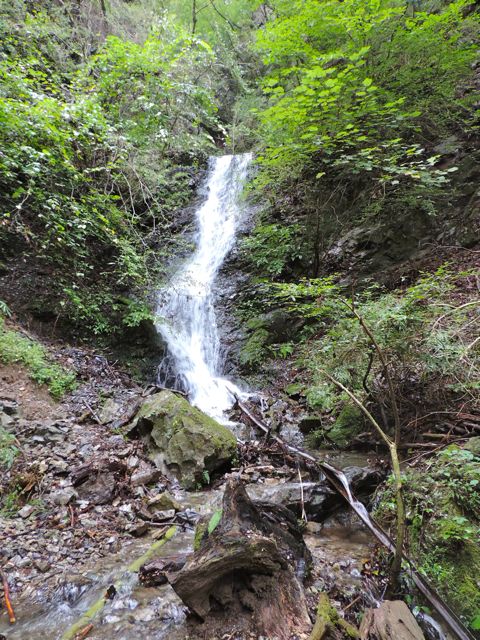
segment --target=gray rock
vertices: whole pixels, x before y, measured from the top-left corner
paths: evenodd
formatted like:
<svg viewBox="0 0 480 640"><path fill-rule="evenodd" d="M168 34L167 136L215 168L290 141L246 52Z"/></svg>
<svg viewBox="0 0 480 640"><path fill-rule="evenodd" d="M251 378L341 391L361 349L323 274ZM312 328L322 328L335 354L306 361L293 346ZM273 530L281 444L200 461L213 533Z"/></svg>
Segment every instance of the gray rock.
<svg viewBox="0 0 480 640"><path fill-rule="evenodd" d="M35 560L33 564L37 569L39 571L42 573L46 573L51 567L51 565L48 561L40 559L39 560Z"/></svg>
<svg viewBox="0 0 480 640"><path fill-rule="evenodd" d="M0 426L4 428L8 428L14 421L12 417L6 413L4 412L0 412Z"/></svg>
<svg viewBox="0 0 480 640"><path fill-rule="evenodd" d="M376 609L369 609L366 611L360 627L360 633L361 637L366 639L373 638L380 640L425 640L424 635L415 619L405 603L401 601L390 601L386 600Z"/></svg>
<svg viewBox="0 0 480 640"><path fill-rule="evenodd" d="M68 487L63 489L59 489L50 493L49 498L50 502L56 505L61 506L66 506L69 502L78 497L77 493L73 487Z"/></svg>
<svg viewBox="0 0 480 640"><path fill-rule="evenodd" d="M209 474L229 463L237 450L236 439L230 430L188 403L185 398L170 391L164 391L153 395L143 404L129 430L130 435L136 433L146 438L150 446L152 458L160 469L177 477L185 488L192 489L198 484L204 484Z"/></svg>
<svg viewBox="0 0 480 640"><path fill-rule="evenodd" d="M160 471L151 465L143 461L141 461L137 468L133 473L131 477L131 484L135 487L147 485L151 483L156 482L161 476Z"/></svg>
<svg viewBox="0 0 480 640"><path fill-rule="evenodd" d="M125 529L126 532L135 537L140 537L146 534L149 529L149 525L144 522L134 522L136 523L131 523L126 526Z"/></svg>
<svg viewBox="0 0 480 640"><path fill-rule="evenodd" d="M1 411L6 414L10 416L13 416L18 414L18 406L16 402L15 401L7 400L2 400L0 404L1 404Z"/></svg>
<svg viewBox="0 0 480 640"><path fill-rule="evenodd" d="M95 505L102 505L110 503L113 498L115 490L115 478L113 473L100 473L90 478L84 483L78 487L78 494L81 500L86 500Z"/></svg>
<svg viewBox="0 0 480 640"><path fill-rule="evenodd" d="M302 485L298 482L286 482L273 485L267 484L251 484L246 487L247 493L252 500L262 503L270 503L286 507L293 511L299 516L301 515L301 499ZM307 482L303 484L304 508L309 518L318 521L322 521L336 508L345 504L344 500L337 492L333 490L325 478L319 482ZM354 492L366 495L371 494L381 479L379 472L368 467L364 468L358 467L347 467L343 471Z"/></svg>
<svg viewBox="0 0 480 640"><path fill-rule="evenodd" d="M24 519L28 518L35 510L35 507L31 505L27 505L23 507L18 511L18 516L19 516Z"/></svg>
<svg viewBox="0 0 480 640"><path fill-rule="evenodd" d="M105 401L105 402L99 413L99 419L102 424L107 424L113 421L121 415L122 411L122 405L117 402L114 399L110 398Z"/></svg>
<svg viewBox="0 0 480 640"><path fill-rule="evenodd" d="M167 510L181 511L182 507L170 494L166 491L151 499L148 503L148 508L150 511Z"/></svg>

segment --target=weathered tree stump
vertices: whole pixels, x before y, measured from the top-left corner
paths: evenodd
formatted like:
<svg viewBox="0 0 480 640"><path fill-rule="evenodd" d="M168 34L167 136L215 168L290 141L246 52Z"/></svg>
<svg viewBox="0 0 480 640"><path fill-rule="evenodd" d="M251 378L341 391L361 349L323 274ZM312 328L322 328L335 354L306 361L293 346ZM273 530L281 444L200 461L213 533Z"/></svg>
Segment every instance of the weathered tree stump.
<svg viewBox="0 0 480 640"><path fill-rule="evenodd" d="M308 632L311 626L304 595L296 571L302 564L309 563L311 557L305 546L294 516L286 509L262 506L258 507L250 500L240 480L234 476L228 479L224 496L222 517L218 525L207 538L202 540L200 547L190 558L184 568L171 579L171 585L182 600L198 616L203 619L211 612L219 612L228 622L246 615L260 634L286 640L294 633Z"/></svg>
<svg viewBox="0 0 480 640"><path fill-rule="evenodd" d="M366 611L360 629L360 636L362 640L425 640L424 635L417 622L405 603L401 601L385 601L376 609L370 609Z"/></svg>

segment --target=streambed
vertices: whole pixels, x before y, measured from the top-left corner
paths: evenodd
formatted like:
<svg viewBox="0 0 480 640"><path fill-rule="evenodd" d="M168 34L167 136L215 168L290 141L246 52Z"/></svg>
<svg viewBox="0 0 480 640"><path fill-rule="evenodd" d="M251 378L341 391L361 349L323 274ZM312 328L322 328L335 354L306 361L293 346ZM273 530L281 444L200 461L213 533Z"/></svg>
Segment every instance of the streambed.
<svg viewBox="0 0 480 640"><path fill-rule="evenodd" d="M121 583L114 598L106 603L92 621L94 626L88 637L100 640L133 640L139 637L162 639L204 638L203 624L187 618L184 605L169 585L146 588L140 584L137 573L126 570L136 558L142 557L154 542L153 536L138 538L124 538L120 552L84 568L78 574L73 566L70 575L59 575L51 579L47 586L37 582L29 586L15 602L18 623L11 628L4 617L0 620L0 632L9 640L62 640L65 634L106 592L110 585ZM306 525L305 540L314 558L312 577L308 583L307 592L314 607L318 592L335 582L346 593L356 594L362 587L361 568L371 552L372 538L358 519L343 508L322 523L310 522ZM223 486L215 490L192 492L177 491L174 496L185 508L192 509L200 516L214 512L222 502ZM154 559L191 553L193 549L194 529L178 527L176 534L155 552ZM247 491L253 496L262 487L269 492L286 483L281 479L262 478L247 486ZM344 462L350 464L350 456L346 455ZM342 463L341 456L335 462ZM355 456L356 463L362 460ZM297 494L300 501L300 487Z"/></svg>

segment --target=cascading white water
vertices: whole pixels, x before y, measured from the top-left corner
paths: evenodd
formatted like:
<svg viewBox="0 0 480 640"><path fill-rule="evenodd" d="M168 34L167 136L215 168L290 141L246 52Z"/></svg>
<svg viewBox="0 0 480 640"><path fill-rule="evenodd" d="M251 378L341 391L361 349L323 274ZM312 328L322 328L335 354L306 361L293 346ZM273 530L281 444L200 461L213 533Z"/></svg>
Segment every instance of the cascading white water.
<svg viewBox="0 0 480 640"><path fill-rule="evenodd" d="M239 388L220 374L220 345L213 301L213 285L217 274L226 256L234 244L236 232L244 210L239 200L251 157L250 153L236 156L229 155L212 159L206 184L207 198L197 211L196 251L175 274L167 289L160 291L157 312L159 319L157 327L167 344L169 356L159 367L159 383L164 385L173 368L175 375L175 386L186 391L192 403L213 417L220 418L233 403L232 393L240 394Z"/></svg>

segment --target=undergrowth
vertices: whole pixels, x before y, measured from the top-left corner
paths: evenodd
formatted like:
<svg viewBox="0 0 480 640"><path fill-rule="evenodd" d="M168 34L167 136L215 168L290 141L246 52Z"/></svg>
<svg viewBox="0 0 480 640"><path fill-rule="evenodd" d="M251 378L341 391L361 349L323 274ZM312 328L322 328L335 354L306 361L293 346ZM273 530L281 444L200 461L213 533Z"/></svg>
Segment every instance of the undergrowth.
<svg viewBox="0 0 480 640"><path fill-rule="evenodd" d="M65 369L51 360L45 348L41 345L13 330L6 328L4 320L0 317L0 361L6 364L20 364L26 368L31 379L40 385L46 385L53 398L59 399L66 393L74 389L76 376L74 372Z"/></svg>
<svg viewBox="0 0 480 640"><path fill-rule="evenodd" d="M0 469L9 469L12 465L19 452L16 442L15 437L4 428L0 426Z"/></svg>
<svg viewBox="0 0 480 640"><path fill-rule="evenodd" d="M478 456L471 451L452 445L434 457L426 464L418 468L408 468L404 475L404 491L408 529L408 552L420 570L453 608L460 613L466 622L474 627L480 613L480 593L478 582L480 570L480 461ZM378 500L373 516L386 527L395 530L395 516L396 512L393 481L391 477L378 493Z"/></svg>

